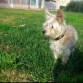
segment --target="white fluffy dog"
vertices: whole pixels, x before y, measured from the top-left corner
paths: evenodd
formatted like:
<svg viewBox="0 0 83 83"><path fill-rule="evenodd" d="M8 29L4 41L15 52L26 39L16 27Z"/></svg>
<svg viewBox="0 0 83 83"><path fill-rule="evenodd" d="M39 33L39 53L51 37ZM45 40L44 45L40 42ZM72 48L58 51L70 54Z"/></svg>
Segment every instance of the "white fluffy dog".
<svg viewBox="0 0 83 83"><path fill-rule="evenodd" d="M59 59L57 58L61 56L61 59L63 64L67 63L68 60L70 55L74 50L75 45L78 38L77 35L77 33L74 27L71 26L66 24L64 21L63 12L62 10L58 10L56 13L56 15L51 14L48 10L45 11L46 15L46 21L43 25L43 33L50 38L50 47L52 50L54 54L55 59Z"/></svg>

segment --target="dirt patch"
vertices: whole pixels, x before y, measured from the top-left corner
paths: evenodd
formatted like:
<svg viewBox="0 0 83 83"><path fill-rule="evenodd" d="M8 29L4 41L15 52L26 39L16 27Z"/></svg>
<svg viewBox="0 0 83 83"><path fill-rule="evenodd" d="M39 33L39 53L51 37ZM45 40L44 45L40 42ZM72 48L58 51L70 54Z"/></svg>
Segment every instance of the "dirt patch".
<svg viewBox="0 0 83 83"><path fill-rule="evenodd" d="M11 70L5 70L7 71L1 70L0 77L3 79L0 79L1 82L31 82L32 77L31 74L17 70L18 69L11 69L13 70L9 69Z"/></svg>

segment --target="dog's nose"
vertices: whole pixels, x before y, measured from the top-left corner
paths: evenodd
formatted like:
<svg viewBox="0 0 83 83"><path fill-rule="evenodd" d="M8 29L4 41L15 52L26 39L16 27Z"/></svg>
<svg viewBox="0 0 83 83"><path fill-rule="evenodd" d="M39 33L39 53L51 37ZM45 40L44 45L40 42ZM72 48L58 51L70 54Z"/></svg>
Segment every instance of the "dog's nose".
<svg viewBox="0 0 83 83"><path fill-rule="evenodd" d="M44 30L41 32L44 34L47 32Z"/></svg>

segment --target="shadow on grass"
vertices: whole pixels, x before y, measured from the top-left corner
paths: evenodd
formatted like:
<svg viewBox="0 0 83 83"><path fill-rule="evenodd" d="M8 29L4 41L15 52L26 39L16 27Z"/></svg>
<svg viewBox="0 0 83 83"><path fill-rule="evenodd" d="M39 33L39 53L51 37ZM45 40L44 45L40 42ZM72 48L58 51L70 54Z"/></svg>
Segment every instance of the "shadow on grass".
<svg viewBox="0 0 83 83"><path fill-rule="evenodd" d="M61 60L58 60L54 67L53 72L54 81L59 82L83 82L83 52L82 52L79 50L77 48L70 58L67 64L66 65L62 65L61 62Z"/></svg>

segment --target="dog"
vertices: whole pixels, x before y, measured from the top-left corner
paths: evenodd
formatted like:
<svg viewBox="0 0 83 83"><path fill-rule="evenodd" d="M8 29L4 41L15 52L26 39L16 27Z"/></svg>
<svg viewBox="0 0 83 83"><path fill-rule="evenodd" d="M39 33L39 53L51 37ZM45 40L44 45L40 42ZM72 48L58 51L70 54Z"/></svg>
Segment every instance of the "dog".
<svg viewBox="0 0 83 83"><path fill-rule="evenodd" d="M48 10L45 10L46 20L44 24L43 25L43 31L42 31L45 36L49 37L50 41L50 47L53 52L55 60L56 61L60 56L61 58L62 64L66 64L69 59L69 58L71 54L74 50L76 43L78 39L78 37L76 29L72 26L68 25L65 23L63 11L59 9L59 10L56 11L56 15L51 14Z"/></svg>

